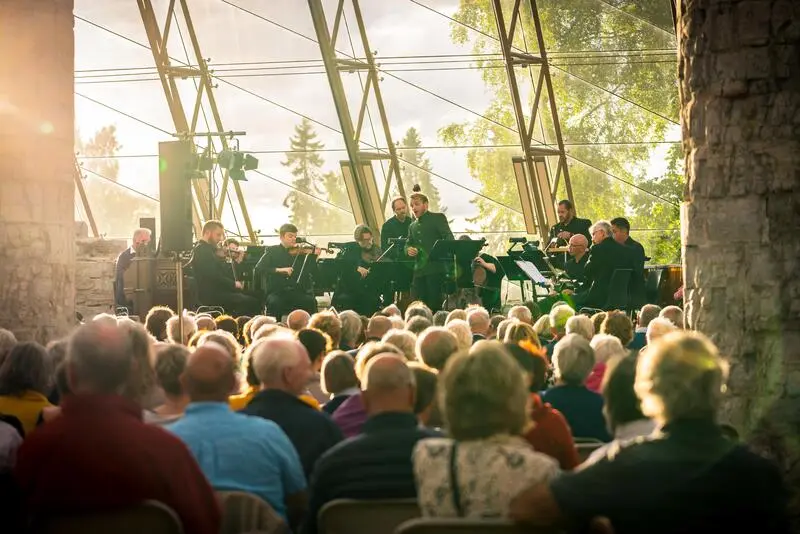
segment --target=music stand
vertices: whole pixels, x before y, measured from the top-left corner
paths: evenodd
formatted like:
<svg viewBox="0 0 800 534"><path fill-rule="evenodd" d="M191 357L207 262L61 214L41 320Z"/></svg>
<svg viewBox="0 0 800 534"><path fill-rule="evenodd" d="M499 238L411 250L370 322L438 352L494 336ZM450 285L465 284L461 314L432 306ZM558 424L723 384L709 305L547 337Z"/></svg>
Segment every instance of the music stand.
<svg viewBox="0 0 800 534"><path fill-rule="evenodd" d="M477 240L467 240L437 240L431 250L430 257L432 261L452 262L455 269L456 274L460 267L462 272L471 271L471 263L478 256L480 251L485 246L485 239ZM471 277L456 276L457 287L472 287L473 283Z"/></svg>
<svg viewBox="0 0 800 534"><path fill-rule="evenodd" d="M366 279L371 288L381 294L385 294L390 292L405 291L410 288L413 275L413 267L408 269L410 262L381 261L373 263L369 268L369 273Z"/></svg>

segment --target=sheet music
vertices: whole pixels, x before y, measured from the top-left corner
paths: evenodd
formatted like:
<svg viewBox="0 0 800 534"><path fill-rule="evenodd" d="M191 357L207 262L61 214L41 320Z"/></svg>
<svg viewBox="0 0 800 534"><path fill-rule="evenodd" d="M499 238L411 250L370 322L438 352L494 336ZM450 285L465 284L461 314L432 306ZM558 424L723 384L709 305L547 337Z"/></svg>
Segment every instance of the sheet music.
<svg viewBox="0 0 800 534"><path fill-rule="evenodd" d="M515 262L520 269L536 284L544 285L548 283L548 279L544 277L538 269L532 262L525 260L515 260Z"/></svg>

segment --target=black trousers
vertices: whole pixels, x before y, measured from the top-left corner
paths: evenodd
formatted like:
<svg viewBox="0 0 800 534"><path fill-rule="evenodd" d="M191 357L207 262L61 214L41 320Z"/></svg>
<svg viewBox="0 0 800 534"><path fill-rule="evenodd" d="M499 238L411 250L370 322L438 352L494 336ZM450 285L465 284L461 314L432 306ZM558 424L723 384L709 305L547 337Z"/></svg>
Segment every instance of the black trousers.
<svg viewBox="0 0 800 534"><path fill-rule="evenodd" d="M369 317L378 310L380 302L380 298L377 293L368 291L355 291L346 289L342 289L334 293L331 304L337 311L352 310L361 315Z"/></svg>
<svg viewBox="0 0 800 534"><path fill-rule="evenodd" d="M314 296L299 289L292 289L268 294L266 298L266 310L267 314L273 316L280 322L282 317L297 309L302 309L306 311L310 314L316 313L317 309L316 300Z"/></svg>
<svg viewBox="0 0 800 534"><path fill-rule="evenodd" d="M433 273L423 275L415 274L412 281L412 298L423 302L434 312L439 311L442 307L444 299L444 287L445 277L444 273Z"/></svg>
<svg viewBox="0 0 800 534"><path fill-rule="evenodd" d="M235 317L240 316L254 316L262 313L263 307L260 301L256 297L240 292L226 292L216 294L209 297L201 299L203 306L218 306L224 309L226 313Z"/></svg>

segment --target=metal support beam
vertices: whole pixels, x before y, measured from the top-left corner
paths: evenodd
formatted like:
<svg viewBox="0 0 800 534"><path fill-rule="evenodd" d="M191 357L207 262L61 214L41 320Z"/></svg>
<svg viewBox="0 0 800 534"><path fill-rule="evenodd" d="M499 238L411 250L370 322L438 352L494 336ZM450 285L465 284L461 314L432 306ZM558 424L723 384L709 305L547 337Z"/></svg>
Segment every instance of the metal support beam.
<svg viewBox="0 0 800 534"><path fill-rule="evenodd" d="M368 225L377 235L383 222L392 181L396 183L400 195L405 196L405 191L400 175L400 167L395 144L392 138L379 83L378 69L376 68L374 54L370 48L359 0L339 0L334 19L332 32L330 31L321 0L308 0L310 10L316 34L348 154L350 174L345 173L345 183L353 187L353 191L348 190L356 220ZM337 56L336 44L345 10L345 1L351 3L363 49L364 59L354 58L341 58ZM377 108L388 152L370 153L360 152L360 143L364 122L371 98ZM341 77L341 71L366 73L366 79L355 122L352 115ZM382 195L378 191L371 165L373 159L388 160L389 167Z"/></svg>
<svg viewBox="0 0 800 534"><path fill-rule="evenodd" d="M151 0L137 0L139 9L162 86L178 137L189 139L194 137L204 101L211 113L215 131L225 132L215 98L213 80L206 60L202 55L186 0L170 0L162 32ZM213 185L215 178L211 174L209 180L192 180L195 199L193 216L196 232L199 221L217 218L222 214L231 181L241 209L241 217L245 224L247 236L252 244L258 243L257 233L253 229L242 191L238 182L230 179L227 171L221 173L218 203L213 202ZM189 65L173 65L168 50L169 38L178 17L178 4L187 32L190 58ZM177 81L190 78L195 80L196 96L192 105L191 121L187 118L186 109L182 103ZM221 136L209 140L209 151L215 154L228 148L229 138Z"/></svg>
<svg viewBox="0 0 800 534"><path fill-rule="evenodd" d="M513 108L524 157L513 159L515 173L520 191L526 228L530 234L537 234L544 240L548 234L549 227L555 223L555 195L559 181L563 177L568 199L574 203L568 168L542 30L536 0L528 0L536 34L538 54L517 52L513 46L515 35L522 22L521 18L522 0L515 0L510 15L510 24L506 23L508 9L503 8L505 0L492 0L500 44L504 59ZM543 89L546 93L549 105L546 111L550 113L554 127L557 149L533 144L533 132L539 110ZM530 113L527 118L523 111L526 106L520 95L516 67L539 69L534 77L534 95ZM557 159L555 166L555 176L551 179L552 172L547 163L548 156Z"/></svg>
<svg viewBox="0 0 800 534"><path fill-rule="evenodd" d="M87 218L87 220L91 229L93 237L99 237L99 233L88 199L83 182L84 178L80 164L78 161L77 157L74 157L74 162L75 172L74 174L76 189L79 194L82 206Z"/></svg>

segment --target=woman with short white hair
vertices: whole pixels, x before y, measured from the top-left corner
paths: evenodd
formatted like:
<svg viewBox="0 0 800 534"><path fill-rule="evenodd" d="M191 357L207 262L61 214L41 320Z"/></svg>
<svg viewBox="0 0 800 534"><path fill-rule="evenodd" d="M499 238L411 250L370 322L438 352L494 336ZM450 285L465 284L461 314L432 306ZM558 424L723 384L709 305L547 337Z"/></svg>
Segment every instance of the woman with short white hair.
<svg viewBox="0 0 800 534"><path fill-rule="evenodd" d="M472 333L468 323L464 320L460 319L454 319L446 323L445 328L455 335L458 343L459 350L468 350L472 344Z"/></svg>
<svg viewBox="0 0 800 534"><path fill-rule="evenodd" d="M624 357L627 353L618 337L608 334L597 334L591 340L590 345L594 351L595 357L595 364L590 375L586 381L586 385L589 390L601 393L601 387L608 363L613 357Z"/></svg>
<svg viewBox="0 0 800 534"><path fill-rule="evenodd" d="M574 333L582 336L589 341L591 341L594 335L594 327L591 319L585 315L575 315L567 318L565 330L567 334Z"/></svg>
<svg viewBox="0 0 800 534"><path fill-rule="evenodd" d="M526 486L551 480L559 472L555 459L534 451L528 443L520 437L527 422L526 405L528 393L521 368L501 343L494 341L479 341L469 353L459 353L449 359L440 377L437 394L450 438L430 438L418 442L412 454L419 502L423 517L503 518L508 516L509 502Z"/></svg>
<svg viewBox="0 0 800 534"><path fill-rule="evenodd" d="M555 346L552 360L556 385L550 388L541 395L542 402L549 404L563 414L570 426L575 438L589 438L606 442L612 438L607 431L603 414L603 398L597 393L588 389L585 383L595 364L594 352L589 342L584 338L576 334L566 334Z"/></svg>

